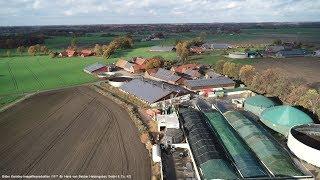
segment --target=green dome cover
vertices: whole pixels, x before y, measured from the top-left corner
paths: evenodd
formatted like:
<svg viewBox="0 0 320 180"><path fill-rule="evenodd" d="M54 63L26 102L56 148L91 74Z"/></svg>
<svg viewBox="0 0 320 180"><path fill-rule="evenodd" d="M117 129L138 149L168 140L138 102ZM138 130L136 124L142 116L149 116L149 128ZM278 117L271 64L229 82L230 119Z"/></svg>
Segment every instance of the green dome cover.
<svg viewBox="0 0 320 180"><path fill-rule="evenodd" d="M266 97L261 95L255 95L257 96L253 96L246 99L244 103L244 109L247 111L249 111L258 116L260 116L263 111L268 108L277 105L277 104L273 102L273 101Z"/></svg>
<svg viewBox="0 0 320 180"><path fill-rule="evenodd" d="M269 108L262 112L261 117L261 121L266 125L272 129L286 136L288 135L290 128L297 125L313 123L313 120L305 113L298 109L291 106L284 105L282 106L276 106Z"/></svg>
<svg viewBox="0 0 320 180"><path fill-rule="evenodd" d="M253 106L265 107L266 108L271 107L277 105L277 104L273 102L273 101L266 97L261 95L258 95L250 97L245 100L245 104L249 104Z"/></svg>

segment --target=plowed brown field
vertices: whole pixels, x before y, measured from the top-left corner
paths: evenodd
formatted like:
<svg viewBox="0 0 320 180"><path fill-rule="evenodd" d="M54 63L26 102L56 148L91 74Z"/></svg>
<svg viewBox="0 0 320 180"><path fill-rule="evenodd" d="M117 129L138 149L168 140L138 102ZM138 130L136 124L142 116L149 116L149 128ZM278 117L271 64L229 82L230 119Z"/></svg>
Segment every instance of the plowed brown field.
<svg viewBox="0 0 320 180"><path fill-rule="evenodd" d="M126 111L118 105L107 98L97 93L89 87L79 87L68 89L41 93L30 98L22 102L0 114L0 174L3 175L114 175L130 175L132 179L140 179L138 180L150 179L151 173L151 167L149 157L144 145L140 142L137 130Z"/></svg>

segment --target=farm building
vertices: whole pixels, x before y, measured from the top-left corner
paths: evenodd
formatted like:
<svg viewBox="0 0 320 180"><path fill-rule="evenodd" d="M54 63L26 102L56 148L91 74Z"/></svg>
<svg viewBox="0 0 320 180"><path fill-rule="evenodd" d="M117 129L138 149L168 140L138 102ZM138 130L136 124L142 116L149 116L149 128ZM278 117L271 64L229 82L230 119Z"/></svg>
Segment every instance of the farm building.
<svg viewBox="0 0 320 180"><path fill-rule="evenodd" d="M260 120L267 126L277 132L280 133L285 136L288 136L290 129L295 126L305 124L313 123L313 120L305 113L298 109L291 106L285 105L281 105L283 106L277 106L271 107L263 111L261 114Z"/></svg>
<svg viewBox="0 0 320 180"><path fill-rule="evenodd" d="M282 50L276 53L275 56L275 57L279 58L283 58L298 57L302 57L306 56L311 55L310 52L306 51L308 50L300 49L294 49L292 50Z"/></svg>
<svg viewBox="0 0 320 180"><path fill-rule="evenodd" d="M247 111L249 111L258 116L260 116L262 112L266 109L277 105L277 104L273 102L273 101L266 97L261 95L257 95L247 98L244 102L244 109Z"/></svg>
<svg viewBox="0 0 320 180"><path fill-rule="evenodd" d="M190 69L186 70L183 74L187 77L185 78L192 79L197 79L201 77L201 75L198 70L193 69Z"/></svg>
<svg viewBox="0 0 320 180"><path fill-rule="evenodd" d="M120 59L116 62L116 66L123 69L124 68L126 63L128 63L128 61L121 59Z"/></svg>
<svg viewBox="0 0 320 180"><path fill-rule="evenodd" d="M93 56L95 53L91 50L85 49L80 52L80 56L83 57Z"/></svg>
<svg viewBox="0 0 320 180"><path fill-rule="evenodd" d="M186 78L191 79L196 79L200 77L202 75L199 72L199 70L201 66L202 65L196 64L182 64L184 65L176 66L172 67L171 70L172 71L178 73L176 74L181 74L183 77L183 74Z"/></svg>
<svg viewBox="0 0 320 180"><path fill-rule="evenodd" d="M75 50L67 49L66 52L68 57L73 57L77 55L77 52Z"/></svg>
<svg viewBox="0 0 320 180"><path fill-rule="evenodd" d="M180 127L180 125L178 117L176 113L173 113L169 114L162 114L164 115L160 114L156 115L156 120L158 123L158 129L159 131L164 128L170 128L179 129Z"/></svg>
<svg viewBox="0 0 320 180"><path fill-rule="evenodd" d="M124 65L123 69L128 72L133 73L137 73L141 72L140 66L136 64L128 62Z"/></svg>
<svg viewBox="0 0 320 180"><path fill-rule="evenodd" d="M224 76L220 74L219 74L212 70L209 70L205 72L205 78L209 79L212 78L216 78Z"/></svg>
<svg viewBox="0 0 320 180"><path fill-rule="evenodd" d="M84 68L84 72L89 73L87 74L91 74L103 72L108 72L112 71L112 67L111 66L107 66L104 64L97 62L97 63L90 65Z"/></svg>
<svg viewBox="0 0 320 180"><path fill-rule="evenodd" d="M222 88L231 89L235 87L235 82L231 79L227 77L223 76L221 77L206 79L187 80L185 82L185 86L189 89L193 91L202 91L213 90L217 88Z"/></svg>
<svg viewBox="0 0 320 180"><path fill-rule="evenodd" d="M231 52L233 53L229 53L228 57L234 59L243 59L248 58L248 53L240 52Z"/></svg>
<svg viewBox="0 0 320 180"><path fill-rule="evenodd" d="M212 109L210 104L207 103L203 100L198 99L196 103L197 107L201 110L206 118L205 119L210 128L219 135L218 139L220 139L224 147L228 152L235 166L240 173L243 178L251 178L264 177L268 177L268 174L266 170L259 161L253 153L246 143L244 143L242 138L236 133L232 127L225 118L218 110Z"/></svg>
<svg viewBox="0 0 320 180"><path fill-rule="evenodd" d="M175 46L151 46L149 51L154 52L167 52L174 51L175 50Z"/></svg>
<svg viewBox="0 0 320 180"><path fill-rule="evenodd" d="M282 50L285 50L285 47L280 45L274 45L266 47L265 51L268 53L276 53Z"/></svg>
<svg viewBox="0 0 320 180"><path fill-rule="evenodd" d="M184 65L174 66L171 68L171 71L173 71L177 73L183 73L187 70L192 69L199 69L201 66L198 64L182 64Z"/></svg>
<svg viewBox="0 0 320 180"><path fill-rule="evenodd" d="M257 58L262 57L262 54L256 51L249 51L248 53L247 51L248 57L249 58Z"/></svg>
<svg viewBox="0 0 320 180"><path fill-rule="evenodd" d="M229 123L250 148L256 155L256 156L264 165L270 173L272 177L307 177L310 175L305 175L296 165L296 163L291 158L289 153L273 138L271 134L267 131L260 125L249 119L239 112L233 111L229 111L223 114Z"/></svg>
<svg viewBox="0 0 320 180"><path fill-rule="evenodd" d="M149 69L145 71L145 76L148 77L153 77L154 75L158 70L158 68L152 68L154 69Z"/></svg>
<svg viewBox="0 0 320 180"><path fill-rule="evenodd" d="M190 52L197 54L201 54L206 51L205 50L205 49L201 47L200 47L192 46L194 47L190 47Z"/></svg>
<svg viewBox="0 0 320 180"><path fill-rule="evenodd" d="M293 127L290 131L288 138L287 144L290 150L298 157L303 160L304 160L309 163L318 167L320 167L320 125L316 124L309 124L307 125L302 125Z"/></svg>
<svg viewBox="0 0 320 180"><path fill-rule="evenodd" d="M60 58L64 57L68 57L68 55L66 51L63 51L59 53L58 56L58 57L62 57Z"/></svg>
<svg viewBox="0 0 320 180"><path fill-rule="evenodd" d="M145 79L133 79L133 80L122 85L120 88L122 91L132 95L144 102L154 107L157 106L167 103L178 101L178 102L182 101L187 100L190 98L190 92L178 86L167 84L163 82L159 82Z"/></svg>
<svg viewBox="0 0 320 180"><path fill-rule="evenodd" d="M149 60L141 57L137 57L135 58L134 59L134 63L139 65L142 66L144 66L147 62Z"/></svg>
<svg viewBox="0 0 320 180"><path fill-rule="evenodd" d="M215 50L227 49L232 48L231 45L222 43L204 43L202 46L203 48L208 49L217 49Z"/></svg>
<svg viewBox="0 0 320 180"><path fill-rule="evenodd" d="M216 134L211 131L200 112L192 108L180 108L179 112L182 118L182 121L193 156L197 165L202 178L205 179L238 179L239 175L237 174L236 170L231 164L231 162L226 155L224 150Z"/></svg>
<svg viewBox="0 0 320 180"><path fill-rule="evenodd" d="M141 69L139 65L132 63L122 59L119 59L116 64L117 67L124 69L124 70L129 72L132 73L137 73L141 72Z"/></svg>
<svg viewBox="0 0 320 180"><path fill-rule="evenodd" d="M173 84L177 84L181 83L181 79L182 80L181 76L176 75L175 73L169 70L163 69L164 68L159 68L157 71L152 77L153 78L157 80L163 81L169 83Z"/></svg>

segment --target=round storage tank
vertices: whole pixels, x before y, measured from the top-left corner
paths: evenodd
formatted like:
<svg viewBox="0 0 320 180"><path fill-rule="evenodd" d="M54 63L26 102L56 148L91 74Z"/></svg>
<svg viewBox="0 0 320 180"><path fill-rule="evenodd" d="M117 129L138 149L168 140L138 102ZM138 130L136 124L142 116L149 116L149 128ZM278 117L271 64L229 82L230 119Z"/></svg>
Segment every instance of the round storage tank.
<svg viewBox="0 0 320 180"><path fill-rule="evenodd" d="M287 144L290 150L299 158L305 161L318 167L320 167L320 125L316 124L311 124L307 125L302 125L293 127L290 131Z"/></svg>
<svg viewBox="0 0 320 180"><path fill-rule="evenodd" d="M246 53L239 52L235 52L233 53L229 53L228 57L234 59L243 59L248 58L248 54Z"/></svg>
<svg viewBox="0 0 320 180"><path fill-rule="evenodd" d="M277 104L273 102L273 101L266 97L261 95L257 95L247 98L244 102L244 109L247 111L249 111L258 116L260 116L262 112L266 109L277 105Z"/></svg>
<svg viewBox="0 0 320 180"><path fill-rule="evenodd" d="M115 87L119 87L125 83L131 81L132 79L131 77L121 76L117 77L113 77L108 79L109 80L109 84Z"/></svg>
<svg viewBox="0 0 320 180"><path fill-rule="evenodd" d="M300 110L291 106L284 105L282 106L277 106L269 108L262 112L260 118L263 123L270 128L286 136L288 136L288 134L291 128L298 125L307 124L313 123L313 121L307 114Z"/></svg>

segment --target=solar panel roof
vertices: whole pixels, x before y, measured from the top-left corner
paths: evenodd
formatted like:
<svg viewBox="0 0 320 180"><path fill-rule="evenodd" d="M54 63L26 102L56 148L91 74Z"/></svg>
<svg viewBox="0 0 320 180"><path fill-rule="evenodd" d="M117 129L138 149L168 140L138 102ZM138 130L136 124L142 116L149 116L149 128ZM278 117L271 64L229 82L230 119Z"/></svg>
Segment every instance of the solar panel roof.
<svg viewBox="0 0 320 180"><path fill-rule="evenodd" d="M227 77L223 76L221 76L221 77L205 79L188 80L186 81L186 85L189 87L200 87L209 86L218 85L231 84L235 82L231 79Z"/></svg>
<svg viewBox="0 0 320 180"><path fill-rule="evenodd" d="M172 93L173 93L173 91L166 89L146 81L144 81L140 79L135 79L131 81L121 86L120 85L120 89L137 97L141 99L146 102L151 104L156 102L160 99Z"/></svg>
<svg viewBox="0 0 320 180"><path fill-rule="evenodd" d="M180 79L181 77L175 74L172 71L161 68L160 67L156 73L155 73L154 77L164 81L170 82L174 82Z"/></svg>

